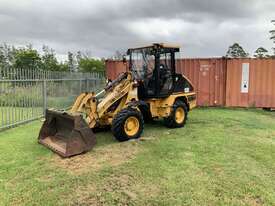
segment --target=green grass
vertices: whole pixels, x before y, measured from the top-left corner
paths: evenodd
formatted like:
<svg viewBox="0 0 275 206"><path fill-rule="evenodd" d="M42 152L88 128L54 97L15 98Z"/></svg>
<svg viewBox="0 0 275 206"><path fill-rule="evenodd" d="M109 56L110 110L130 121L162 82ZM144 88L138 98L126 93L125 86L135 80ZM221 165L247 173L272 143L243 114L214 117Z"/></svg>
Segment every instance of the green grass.
<svg viewBox="0 0 275 206"><path fill-rule="evenodd" d="M41 125L39 121L12 129L0 133L0 205L173 205L275 205L275 113L257 110L227 109L196 109L190 113L187 125L183 128L170 130L162 126L161 122L156 122L145 126L142 141L134 141L119 143L114 140L110 132L97 134L98 144L92 151L86 154L68 159L62 159L37 143L37 136Z"/></svg>

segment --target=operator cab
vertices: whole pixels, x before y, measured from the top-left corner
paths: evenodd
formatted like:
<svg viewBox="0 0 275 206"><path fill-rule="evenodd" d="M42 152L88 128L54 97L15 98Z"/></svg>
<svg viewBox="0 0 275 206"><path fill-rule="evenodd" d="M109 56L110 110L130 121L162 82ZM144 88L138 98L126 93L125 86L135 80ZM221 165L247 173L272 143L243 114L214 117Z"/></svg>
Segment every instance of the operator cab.
<svg viewBox="0 0 275 206"><path fill-rule="evenodd" d="M189 92L193 91L193 87L189 81L180 74L176 74L175 70L175 53L179 52L179 47L165 44L154 44L149 46L138 48L128 49L127 53L130 57L129 69L133 74L134 78L138 83L138 95L140 99L153 98L158 98L167 97L175 92Z"/></svg>

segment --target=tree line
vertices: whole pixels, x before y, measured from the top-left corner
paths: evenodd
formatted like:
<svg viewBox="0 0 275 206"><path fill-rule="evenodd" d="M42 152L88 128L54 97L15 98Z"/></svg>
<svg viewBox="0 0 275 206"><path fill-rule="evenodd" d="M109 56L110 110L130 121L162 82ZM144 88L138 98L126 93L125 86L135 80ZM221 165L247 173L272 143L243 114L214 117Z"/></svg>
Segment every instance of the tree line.
<svg viewBox="0 0 275 206"><path fill-rule="evenodd" d="M67 56L68 56L66 61L58 61L55 51L47 46L42 46L42 53L40 53L30 45L22 47L17 47L5 44L1 44L0 47L0 68L4 68L9 69L13 68L20 69L46 70L53 71L88 72L103 72L105 69L105 60L91 57L90 56L79 51L75 54L69 51Z"/></svg>

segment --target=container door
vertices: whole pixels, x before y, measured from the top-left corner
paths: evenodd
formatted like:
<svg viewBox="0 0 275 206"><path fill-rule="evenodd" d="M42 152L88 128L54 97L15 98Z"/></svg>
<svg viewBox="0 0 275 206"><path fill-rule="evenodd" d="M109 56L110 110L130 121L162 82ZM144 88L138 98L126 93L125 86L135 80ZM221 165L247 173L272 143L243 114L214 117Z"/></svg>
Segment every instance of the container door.
<svg viewBox="0 0 275 206"><path fill-rule="evenodd" d="M211 66L210 62L206 60L201 60L199 66L199 72L198 91L198 105L206 106L210 105L210 80L210 74Z"/></svg>

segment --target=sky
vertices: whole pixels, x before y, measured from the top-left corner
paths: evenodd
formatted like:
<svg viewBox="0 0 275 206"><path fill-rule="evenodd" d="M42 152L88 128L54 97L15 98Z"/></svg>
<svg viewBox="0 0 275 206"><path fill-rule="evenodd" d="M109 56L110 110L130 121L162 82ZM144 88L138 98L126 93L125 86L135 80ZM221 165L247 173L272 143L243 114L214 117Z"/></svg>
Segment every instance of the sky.
<svg viewBox="0 0 275 206"><path fill-rule="evenodd" d="M258 47L262 46L271 51L273 44L270 38L269 30L275 27L270 21L275 18L275 0L269 0L46 0L0 0L0 42L19 46L31 44L37 49L41 49L43 45L47 45L55 50L60 59L65 57L68 51L81 51L97 57L111 57L117 50L123 52L130 47L141 46L151 43L159 42L176 43L182 46L181 57L203 57L224 56L229 46L236 42L240 43L251 55Z"/></svg>

